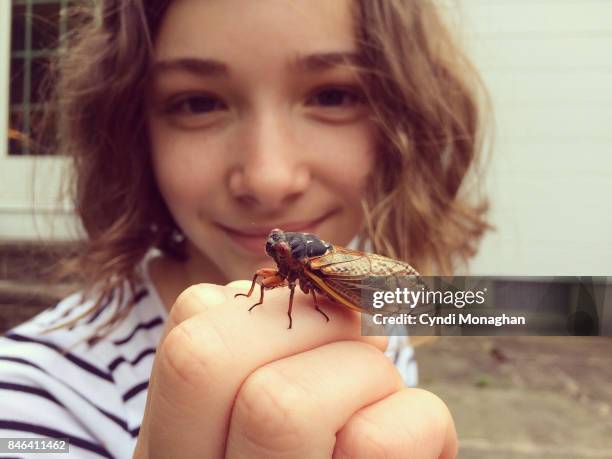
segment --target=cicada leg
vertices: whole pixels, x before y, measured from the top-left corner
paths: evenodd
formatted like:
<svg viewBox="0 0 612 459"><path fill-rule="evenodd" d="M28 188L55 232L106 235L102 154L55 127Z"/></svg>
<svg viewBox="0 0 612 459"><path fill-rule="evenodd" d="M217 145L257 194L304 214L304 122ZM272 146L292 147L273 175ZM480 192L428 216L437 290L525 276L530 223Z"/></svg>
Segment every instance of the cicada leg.
<svg viewBox="0 0 612 459"><path fill-rule="evenodd" d="M266 289L277 287L284 284L284 279L280 277L277 269L271 268L264 268L256 271L255 275L253 277L251 286L247 294L238 293L233 296L236 297L241 296L250 297L254 290L256 283L258 277L263 277L260 289L260 297L259 301L250 307L248 311L250 311L257 306L263 303L264 291Z"/></svg>
<svg viewBox="0 0 612 459"><path fill-rule="evenodd" d="M234 297L243 296L250 297L253 292L256 282L257 278L261 276L265 279L278 275L278 270L271 268L263 268L256 271L255 275L253 277L251 286L247 294L242 293L238 293L234 295Z"/></svg>
<svg viewBox="0 0 612 459"><path fill-rule="evenodd" d="M324 316L327 322L330 320L326 313L321 309L319 307L314 289L310 289L310 292L313 298L315 309Z"/></svg>
<svg viewBox="0 0 612 459"><path fill-rule="evenodd" d="M263 303L263 293L265 289L271 288L278 287L285 282L282 277L278 276L268 277L261 281L261 286L260 290L261 294L259 296L259 301L249 308L249 313L256 306L258 306Z"/></svg>
<svg viewBox="0 0 612 459"><path fill-rule="evenodd" d="M260 297L259 301L251 306L248 310L248 312L252 312L250 311L258 305L259 305L263 303L264 293L264 287L263 282L260 286ZM249 296L248 294L247 296Z"/></svg>
<svg viewBox="0 0 612 459"><path fill-rule="evenodd" d="M293 300L295 289L295 283L293 282L289 284L290 290L290 295L288 313L289 321L289 325L288 329L292 329L292 316L291 316Z"/></svg>

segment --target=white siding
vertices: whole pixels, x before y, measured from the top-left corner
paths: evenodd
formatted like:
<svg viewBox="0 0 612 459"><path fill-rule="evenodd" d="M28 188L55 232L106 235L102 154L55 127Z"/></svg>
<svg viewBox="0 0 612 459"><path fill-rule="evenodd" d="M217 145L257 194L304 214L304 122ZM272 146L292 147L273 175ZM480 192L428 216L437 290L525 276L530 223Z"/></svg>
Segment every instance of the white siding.
<svg viewBox="0 0 612 459"><path fill-rule="evenodd" d="M497 231L486 238L480 253L472 265L472 273L531 275L611 275L612 269L612 2L604 0L465 0L458 15L453 2L443 2L452 14L453 21L464 27L463 38L492 94L496 121L496 140L488 176L488 186L492 200L492 215Z"/></svg>

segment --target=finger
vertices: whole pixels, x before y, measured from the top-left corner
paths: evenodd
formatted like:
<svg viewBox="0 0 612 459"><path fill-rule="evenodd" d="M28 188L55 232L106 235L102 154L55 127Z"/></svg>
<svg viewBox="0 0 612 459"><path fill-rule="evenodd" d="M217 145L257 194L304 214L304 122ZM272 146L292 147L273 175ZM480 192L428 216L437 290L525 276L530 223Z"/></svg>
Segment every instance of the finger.
<svg viewBox="0 0 612 459"><path fill-rule="evenodd" d="M156 413L155 418L146 421L152 432L164 431L155 440L155 451L166 451L165 457L222 457L233 403L240 386L248 375L257 368L273 361L336 341L353 340L373 342L380 346L381 342L360 335L360 321L356 314L340 308L325 308L331 320L328 324L313 307L311 298L296 294L293 307L294 329L287 330L287 315L288 295L287 288L266 292L265 303L249 313L248 308L254 303L252 298L233 298L234 290L205 284L191 287L180 296L170 313L169 322L176 324L167 334L158 348L154 370L157 376L152 381L149 410Z"/></svg>
<svg viewBox="0 0 612 459"><path fill-rule="evenodd" d="M219 286L212 284L199 284L191 287L182 292L171 309L169 316L165 324L159 344L164 342L169 332L178 324L197 314L202 312L207 309L211 311L226 303L230 300L227 294L227 290ZM158 365L158 360L156 357L153 367L148 387L148 394L154 392L157 383L156 379L157 373L155 370ZM141 431L145 427L149 420L145 417L141 426ZM151 397L147 397L145 412L146 412L150 404Z"/></svg>
<svg viewBox="0 0 612 459"><path fill-rule="evenodd" d="M338 303L332 302L323 296L317 294L317 300L320 306L328 310L338 311L342 313L351 315L355 317L360 317L360 314L356 314L354 311L350 311L346 308ZM388 345L388 336L372 336L364 335L361 339L383 351L387 349ZM252 281L244 280L236 280L227 284L228 287L236 290L236 293L243 293L248 292L252 284ZM310 296L301 294L301 292L296 291L296 297L301 296L303 300L311 310L314 306ZM284 295L288 295L288 289L284 288L273 292L266 293L266 295L275 294ZM268 308L268 313L274 314L278 318L279 308ZM260 298L255 294L250 298ZM284 304L282 307L286 307Z"/></svg>
<svg viewBox="0 0 612 459"><path fill-rule="evenodd" d="M252 281L246 280L235 280L225 285L230 288L231 288L243 293L248 291L252 284Z"/></svg>
<svg viewBox="0 0 612 459"><path fill-rule="evenodd" d="M226 289L213 284L199 284L191 287L180 294L172 308L165 325L156 354L149 382L145 411L134 456L139 458L190 457L197 457L197 445L189 440L189 429L185 427L181 421L193 422L192 418L181 413L185 408L189 408L188 398L192 396L192 392L185 392L182 387L177 386L175 392L171 389L168 380L162 376L159 383L160 350L168 335L178 324L206 310L212 313L222 305L230 301L226 294ZM146 437L146 441L141 440Z"/></svg>
<svg viewBox="0 0 612 459"><path fill-rule="evenodd" d="M287 312L289 292L287 288L281 288L273 291L266 291L264 304L256 306L251 312L258 315L256 320L283 322L286 329L288 324ZM303 294L296 289L294 305L292 314L294 326L292 330L298 328L303 314L307 314L309 320L319 321L319 325L325 325L326 322L320 323L323 317L318 311L315 315L311 311L316 311L311 296ZM333 302L322 296L317 295L317 300L322 309L328 312L353 319L360 319L360 315L337 303ZM368 343L383 351L387 349L388 341L388 336L360 336L360 340ZM235 289L236 293L246 293L250 288L253 281L239 280L231 282L226 286ZM259 301L259 288L258 285L250 297L236 298L247 305L247 310L254 304ZM273 302L267 300L271 297L282 300ZM330 315L330 325L333 325L333 320ZM296 302L304 306L296 307Z"/></svg>
<svg viewBox="0 0 612 459"><path fill-rule="evenodd" d="M442 400L428 391L407 388L357 412L338 433L333 459L350 458L400 458L451 459L456 457L458 446L456 430L450 412Z"/></svg>
<svg viewBox="0 0 612 459"><path fill-rule="evenodd" d="M227 458L312 458L331 457L335 442L335 435L355 412L367 405L383 399L403 387L402 379L390 360L377 349L370 345L353 341L333 343L271 363L259 368L248 377L239 391L232 415L227 446Z"/></svg>

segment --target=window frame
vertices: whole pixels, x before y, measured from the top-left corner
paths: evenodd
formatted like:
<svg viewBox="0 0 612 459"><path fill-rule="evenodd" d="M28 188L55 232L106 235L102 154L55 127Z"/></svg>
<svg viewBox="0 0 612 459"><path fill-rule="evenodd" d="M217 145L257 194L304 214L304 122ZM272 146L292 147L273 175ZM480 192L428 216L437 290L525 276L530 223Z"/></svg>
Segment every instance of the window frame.
<svg viewBox="0 0 612 459"><path fill-rule="evenodd" d="M58 155L35 156L31 155L10 155L8 146L11 44L11 24L13 1L2 1L0 5L0 100L5 101L0 108L0 180L0 238L6 240L26 241L31 240L66 240L78 237L78 230L75 226L75 221L71 207L66 199L60 199L60 187L63 173L68 165L68 159Z"/></svg>

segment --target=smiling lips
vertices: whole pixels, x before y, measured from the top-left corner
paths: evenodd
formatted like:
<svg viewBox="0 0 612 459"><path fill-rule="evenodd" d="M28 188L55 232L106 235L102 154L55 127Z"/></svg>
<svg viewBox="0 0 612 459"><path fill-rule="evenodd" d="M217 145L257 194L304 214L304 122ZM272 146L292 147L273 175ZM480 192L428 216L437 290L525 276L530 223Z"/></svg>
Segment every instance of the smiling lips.
<svg viewBox="0 0 612 459"><path fill-rule="evenodd" d="M296 232L314 232L317 226L337 211L332 211L327 213L322 217L315 220L281 223L260 226L237 229L228 227L223 225L218 224L232 240L240 246L250 252L260 254L264 252L265 242L269 234L272 229L279 228L285 231Z"/></svg>

